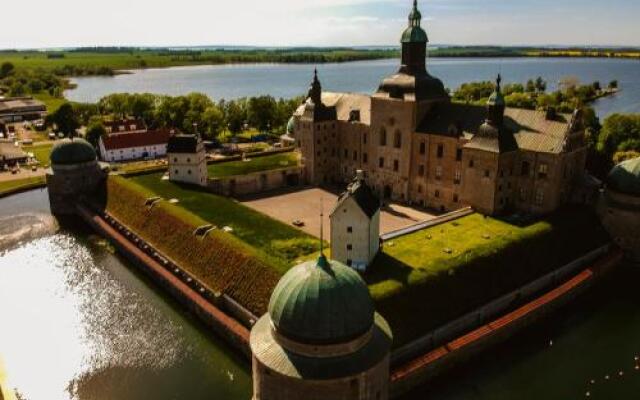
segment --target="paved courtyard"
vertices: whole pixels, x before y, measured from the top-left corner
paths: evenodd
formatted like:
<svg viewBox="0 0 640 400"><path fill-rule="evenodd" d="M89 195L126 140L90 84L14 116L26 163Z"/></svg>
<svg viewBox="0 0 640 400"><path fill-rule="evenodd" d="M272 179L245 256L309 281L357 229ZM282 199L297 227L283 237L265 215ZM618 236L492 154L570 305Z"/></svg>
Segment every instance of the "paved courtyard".
<svg viewBox="0 0 640 400"><path fill-rule="evenodd" d="M329 240L329 215L333 209L338 197L337 193L321 188L312 188L298 189L294 191L285 191L270 193L255 197L240 199L241 203L263 213L288 224L300 219L305 225L300 228L309 234L319 237L320 233L320 217L321 203L324 209L325 240ZM385 233L434 218L435 215L413 208L397 204L392 204L384 207L381 216L380 234Z"/></svg>

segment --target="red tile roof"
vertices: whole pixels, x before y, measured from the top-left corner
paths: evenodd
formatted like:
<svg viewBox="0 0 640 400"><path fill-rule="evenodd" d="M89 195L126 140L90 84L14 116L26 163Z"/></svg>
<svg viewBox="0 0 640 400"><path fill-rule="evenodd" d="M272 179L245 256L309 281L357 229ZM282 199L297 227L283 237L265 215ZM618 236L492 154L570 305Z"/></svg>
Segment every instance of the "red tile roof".
<svg viewBox="0 0 640 400"><path fill-rule="evenodd" d="M115 150L127 148L159 145L163 144L167 145L171 132L165 128L160 130L156 130L123 134L115 134L106 136L102 139L106 150Z"/></svg>

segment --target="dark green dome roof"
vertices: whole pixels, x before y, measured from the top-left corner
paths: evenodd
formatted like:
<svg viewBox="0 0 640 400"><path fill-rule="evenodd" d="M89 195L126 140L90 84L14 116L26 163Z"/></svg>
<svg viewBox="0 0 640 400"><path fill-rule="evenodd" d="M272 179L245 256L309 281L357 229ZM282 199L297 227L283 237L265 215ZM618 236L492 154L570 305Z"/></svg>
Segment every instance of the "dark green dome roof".
<svg viewBox="0 0 640 400"><path fill-rule="evenodd" d="M609 174L607 179L608 187L614 190L622 193L636 196L640 196L640 157L638 157L633 159L622 162L614 167Z"/></svg>
<svg viewBox="0 0 640 400"><path fill-rule="evenodd" d="M77 164L93 161L95 161L97 157L96 152L92 145L84 139L76 138L71 139L64 139L57 142L53 147L50 155L50 159L52 164L64 165Z"/></svg>
<svg viewBox="0 0 640 400"><path fill-rule="evenodd" d="M293 115L289 120L286 127L286 133L290 134L294 134L295 122Z"/></svg>
<svg viewBox="0 0 640 400"><path fill-rule="evenodd" d="M402 43L407 43L428 42L428 38L426 32L419 26L410 26L405 29L402 35L401 40Z"/></svg>
<svg viewBox="0 0 640 400"><path fill-rule="evenodd" d="M307 344L325 344L344 343L359 337L371 329L374 322L374 306L367 287L365 283L356 271L336 261L321 256L317 261L312 261L301 264L288 271L276 286L270 300L269 312L272 323L278 333L293 340Z"/></svg>

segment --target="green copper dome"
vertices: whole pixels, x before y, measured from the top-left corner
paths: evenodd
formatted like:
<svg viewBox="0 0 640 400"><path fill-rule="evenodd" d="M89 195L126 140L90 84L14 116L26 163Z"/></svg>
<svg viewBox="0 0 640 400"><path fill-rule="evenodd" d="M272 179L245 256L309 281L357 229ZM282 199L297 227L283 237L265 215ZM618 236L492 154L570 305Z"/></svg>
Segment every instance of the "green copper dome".
<svg viewBox="0 0 640 400"><path fill-rule="evenodd" d="M640 157L639 157L622 162L614 167L609 174L607 179L608 187L618 192L636 196L640 196Z"/></svg>
<svg viewBox="0 0 640 400"><path fill-rule="evenodd" d="M374 307L367 286L356 271L336 261L321 256L317 261L312 261L301 264L288 271L276 286L270 300L269 311L271 321L277 332L295 341L307 344L325 344L344 343L359 337L370 330L374 322Z"/></svg>
<svg viewBox="0 0 640 400"><path fill-rule="evenodd" d="M293 115L289 120L286 127L286 133L290 134L294 134L295 122Z"/></svg>
<svg viewBox="0 0 640 400"><path fill-rule="evenodd" d="M413 26L405 29L402 35L401 42L404 43L428 42L428 38L426 33L421 27L417 26Z"/></svg>
<svg viewBox="0 0 640 400"><path fill-rule="evenodd" d="M502 79L500 75L497 76L495 89L493 92L490 96L487 103L489 105L505 106L506 102L504 97L501 91L501 83Z"/></svg>
<svg viewBox="0 0 640 400"><path fill-rule="evenodd" d="M97 157L96 152L92 145L84 139L76 138L71 139L64 139L57 142L53 147L50 156L51 163L61 165L78 164L93 161L95 161Z"/></svg>

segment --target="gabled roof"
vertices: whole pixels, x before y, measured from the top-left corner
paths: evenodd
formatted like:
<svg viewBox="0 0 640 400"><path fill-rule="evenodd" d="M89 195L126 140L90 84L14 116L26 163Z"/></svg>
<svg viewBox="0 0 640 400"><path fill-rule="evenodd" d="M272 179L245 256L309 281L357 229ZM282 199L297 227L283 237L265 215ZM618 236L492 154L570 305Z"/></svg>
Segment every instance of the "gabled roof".
<svg viewBox="0 0 640 400"><path fill-rule="evenodd" d="M347 190L340 195L337 203L331 213L332 214L349 198L353 198L358 205L368 218L372 218L379 209L380 207L380 201L378 198L366 183L361 179L356 178L347 188Z"/></svg>
<svg viewBox="0 0 640 400"><path fill-rule="evenodd" d="M150 131L128 133L126 134L115 134L106 136L101 138L102 141L106 150L115 150L128 148L150 146L166 144L168 143L170 135L170 130L165 129L164 129Z"/></svg>
<svg viewBox="0 0 640 400"><path fill-rule="evenodd" d="M27 155L21 148L15 145L13 141L7 140L0 140L0 159L7 161L25 159Z"/></svg>

